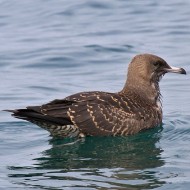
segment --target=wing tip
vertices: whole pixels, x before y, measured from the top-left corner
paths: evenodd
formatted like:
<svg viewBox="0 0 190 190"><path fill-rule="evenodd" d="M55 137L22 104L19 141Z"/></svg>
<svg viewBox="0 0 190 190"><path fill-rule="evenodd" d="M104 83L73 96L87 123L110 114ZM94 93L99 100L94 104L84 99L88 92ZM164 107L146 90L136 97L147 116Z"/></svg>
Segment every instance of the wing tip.
<svg viewBox="0 0 190 190"><path fill-rule="evenodd" d="M19 110L14 110L4 109L6 110L1 110L6 112L17 113L18 111Z"/></svg>

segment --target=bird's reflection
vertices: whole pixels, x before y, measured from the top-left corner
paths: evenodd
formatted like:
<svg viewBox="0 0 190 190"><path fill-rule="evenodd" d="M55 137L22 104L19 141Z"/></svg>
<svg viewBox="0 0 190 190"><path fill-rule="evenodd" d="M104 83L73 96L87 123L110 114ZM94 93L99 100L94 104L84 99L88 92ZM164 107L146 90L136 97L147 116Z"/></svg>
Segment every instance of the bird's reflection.
<svg viewBox="0 0 190 190"><path fill-rule="evenodd" d="M132 170L137 170L158 167L164 165L163 161L160 156L162 151L157 145L156 143L158 143L160 138L161 127L144 132L140 133L137 135L125 137L89 137L80 140L72 139L60 140L62 139L52 139L48 142L52 145L52 148L43 152L44 157L38 158L39 164L38 166L44 168L69 168L73 169L80 168L124 168Z"/></svg>
<svg viewBox="0 0 190 190"><path fill-rule="evenodd" d="M165 182L158 178L156 173L157 169L156 168L164 165L164 161L161 158L161 154L162 150L159 146L159 142L161 134L162 128L161 127L143 132L133 136L123 137L89 137L80 140L74 139L52 139L49 141L51 148L42 152L40 157L35 158L35 165L29 168L25 167L20 168L14 167L10 167L9 170L14 170L14 174L10 174L9 177L16 183L20 183L20 179L23 185L33 187L40 185L41 189L47 187L44 180L48 180L47 185L51 180L51 185L47 186L52 188L59 182L60 188L67 187L68 183L72 187L76 187L80 183L81 187L86 187L86 182L90 183L89 187L93 186L102 187L101 184L105 184L110 187L117 187L117 189L151 189L160 186L165 183ZM24 172L31 172L28 174L24 174ZM44 181L44 185L40 182Z"/></svg>

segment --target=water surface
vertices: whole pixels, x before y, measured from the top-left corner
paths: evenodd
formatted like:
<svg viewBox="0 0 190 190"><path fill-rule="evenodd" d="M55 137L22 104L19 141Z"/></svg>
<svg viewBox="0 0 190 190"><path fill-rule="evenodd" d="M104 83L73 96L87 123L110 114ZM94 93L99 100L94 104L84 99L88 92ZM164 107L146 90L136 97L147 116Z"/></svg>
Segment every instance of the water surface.
<svg viewBox="0 0 190 190"><path fill-rule="evenodd" d="M170 65L184 67L189 73L190 47L190 21L189 10L190 4L189 0L157 1L153 2L149 0L139 1L108 0L104 1L64 1L35 1L1 0L0 5L0 82L0 109L10 109L45 103L56 98L62 98L76 92L96 90L115 92L121 90L125 82L127 66L132 57L137 54L146 52L156 54L164 58ZM89 137L83 140L69 139L57 139L50 137L47 132L32 124L11 117L9 113L0 112L0 164L0 189L86 189L90 190L95 189L189 189L190 183L190 149L189 145L190 139L190 79L189 75L184 76L172 74L167 74L160 83L163 99L163 109L164 113L163 126L128 137Z"/></svg>

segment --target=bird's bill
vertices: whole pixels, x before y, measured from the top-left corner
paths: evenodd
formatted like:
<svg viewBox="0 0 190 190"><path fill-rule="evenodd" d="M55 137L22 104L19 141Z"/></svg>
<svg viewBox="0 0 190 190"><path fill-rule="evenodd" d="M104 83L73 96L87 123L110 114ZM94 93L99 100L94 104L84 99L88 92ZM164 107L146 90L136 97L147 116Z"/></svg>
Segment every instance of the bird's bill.
<svg viewBox="0 0 190 190"><path fill-rule="evenodd" d="M169 72L181 74L186 74L186 72L183 68L173 67L170 66L170 68L165 68L164 70L167 72Z"/></svg>

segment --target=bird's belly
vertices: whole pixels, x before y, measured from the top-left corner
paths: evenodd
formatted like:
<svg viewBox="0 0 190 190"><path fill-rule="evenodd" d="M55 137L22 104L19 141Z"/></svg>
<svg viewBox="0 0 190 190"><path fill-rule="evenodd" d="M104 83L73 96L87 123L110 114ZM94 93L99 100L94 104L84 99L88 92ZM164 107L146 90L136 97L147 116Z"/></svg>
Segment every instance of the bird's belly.
<svg viewBox="0 0 190 190"><path fill-rule="evenodd" d="M63 137L81 137L79 136L83 137L83 136L80 132L78 127L76 127L73 125L58 125L50 123L34 121L31 121L35 124L48 131L49 131L52 136Z"/></svg>

